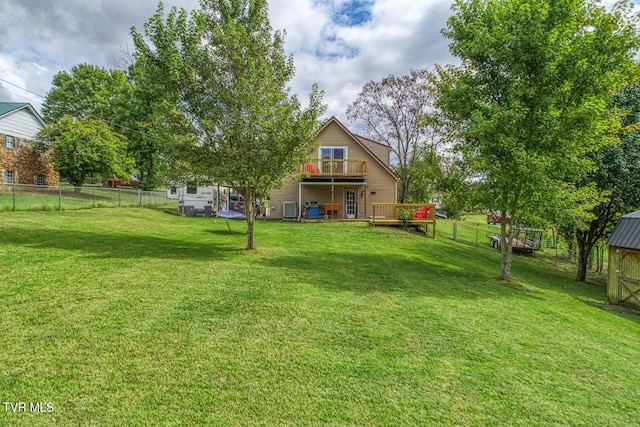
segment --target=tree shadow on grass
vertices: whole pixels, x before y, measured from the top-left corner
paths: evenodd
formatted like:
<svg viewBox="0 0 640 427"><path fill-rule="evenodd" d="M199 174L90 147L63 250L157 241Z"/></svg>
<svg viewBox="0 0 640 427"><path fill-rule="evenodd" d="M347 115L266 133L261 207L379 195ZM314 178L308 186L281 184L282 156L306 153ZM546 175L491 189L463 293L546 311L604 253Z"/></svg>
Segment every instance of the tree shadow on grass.
<svg viewBox="0 0 640 427"><path fill-rule="evenodd" d="M236 230L230 229L232 230L208 230L205 232L212 234L222 236L246 236L247 232L246 231L242 231Z"/></svg>
<svg viewBox="0 0 640 427"><path fill-rule="evenodd" d="M23 246L40 249L48 249L66 251L78 251L92 254L97 258L132 259L148 257L164 259L185 259L206 261L226 259L242 249L237 245L231 246L223 242L215 241L205 242L201 241L175 240L154 236L108 233L85 232L72 230L55 230L41 229L19 230L5 229L0 236L0 244L7 244Z"/></svg>
<svg viewBox="0 0 640 427"><path fill-rule="evenodd" d="M265 265L286 270L285 276L289 280L299 280L328 290L359 293L390 293L439 297L473 299L511 297L516 294L532 298L539 298L534 291L516 282L505 282L498 279L493 264L474 253L471 257L463 247L440 245L436 248L425 247L423 253L391 254L370 254L359 252L325 252L314 249L288 253L274 258L266 258L261 260Z"/></svg>
<svg viewBox="0 0 640 427"><path fill-rule="evenodd" d="M613 314L626 320L632 321L636 323L640 323L640 309L631 306L625 305L606 304L593 302L591 301L586 301L585 303L590 306L600 309Z"/></svg>

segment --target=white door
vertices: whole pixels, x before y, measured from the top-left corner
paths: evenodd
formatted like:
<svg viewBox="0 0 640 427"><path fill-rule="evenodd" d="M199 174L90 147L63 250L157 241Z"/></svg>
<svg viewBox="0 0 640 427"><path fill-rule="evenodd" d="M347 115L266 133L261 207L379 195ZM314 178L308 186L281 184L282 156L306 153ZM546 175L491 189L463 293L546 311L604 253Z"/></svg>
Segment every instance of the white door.
<svg viewBox="0 0 640 427"><path fill-rule="evenodd" d="M356 218L357 208L357 189L345 189L345 213L346 217L351 219Z"/></svg>

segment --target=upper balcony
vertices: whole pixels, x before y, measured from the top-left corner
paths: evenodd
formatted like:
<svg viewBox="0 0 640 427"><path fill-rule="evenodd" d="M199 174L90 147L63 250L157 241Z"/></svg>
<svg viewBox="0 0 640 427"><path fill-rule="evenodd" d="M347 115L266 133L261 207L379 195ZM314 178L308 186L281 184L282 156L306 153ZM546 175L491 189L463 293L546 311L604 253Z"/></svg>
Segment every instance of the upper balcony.
<svg viewBox="0 0 640 427"><path fill-rule="evenodd" d="M300 165L299 169L299 173L310 177L362 177L366 176L366 160L329 159L314 159L309 162Z"/></svg>

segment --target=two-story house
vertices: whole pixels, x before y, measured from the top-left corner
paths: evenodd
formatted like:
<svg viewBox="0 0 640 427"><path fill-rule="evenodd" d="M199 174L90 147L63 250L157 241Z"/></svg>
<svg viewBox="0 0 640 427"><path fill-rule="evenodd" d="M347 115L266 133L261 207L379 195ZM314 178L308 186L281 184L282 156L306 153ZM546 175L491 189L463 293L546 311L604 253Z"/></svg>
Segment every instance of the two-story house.
<svg viewBox="0 0 640 427"><path fill-rule="evenodd" d="M317 151L310 161L301 165L297 176L287 178L284 186L280 189L271 191L271 219L327 218L332 219L367 219L373 214L373 203L395 203L397 199L397 186L398 178L390 166L390 147L352 133L333 116L322 128L316 140Z"/></svg>
<svg viewBox="0 0 640 427"><path fill-rule="evenodd" d="M43 119L29 103L0 102L0 184L59 185L59 174L54 171L47 154L38 155L32 151L32 144L37 134L45 125Z"/></svg>

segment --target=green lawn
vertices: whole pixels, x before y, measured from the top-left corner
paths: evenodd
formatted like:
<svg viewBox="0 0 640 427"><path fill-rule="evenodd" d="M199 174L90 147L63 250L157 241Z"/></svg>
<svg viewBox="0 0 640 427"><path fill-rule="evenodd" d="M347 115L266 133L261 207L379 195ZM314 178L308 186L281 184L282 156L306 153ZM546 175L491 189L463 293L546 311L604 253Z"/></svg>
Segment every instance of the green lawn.
<svg viewBox="0 0 640 427"><path fill-rule="evenodd" d="M534 425L621 426L638 425L640 418L640 317L600 309L606 298L603 285L574 283L573 272L561 272L543 257L514 257L513 283L499 281L499 252L442 238L434 240L396 229L348 223L257 222L257 251L244 251L246 224L231 221L231 233L221 219L186 218L142 207L53 212L0 213L0 338L0 399L4 402L51 402L53 413L14 412L0 405L0 425L46 426L247 425L390 425ZM440 220L437 228L444 231L452 224Z"/></svg>
<svg viewBox="0 0 640 427"><path fill-rule="evenodd" d="M176 200L168 201L165 192L158 191L152 192L144 191L140 193L135 189L107 188L96 186L84 186L79 194L74 191L74 187L68 186L57 187L19 186L4 185L0 187L0 212L23 211L41 211L85 209L99 207L107 207L165 205L171 205L176 206Z"/></svg>

